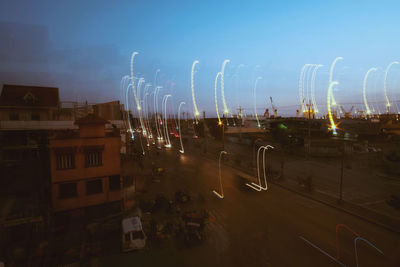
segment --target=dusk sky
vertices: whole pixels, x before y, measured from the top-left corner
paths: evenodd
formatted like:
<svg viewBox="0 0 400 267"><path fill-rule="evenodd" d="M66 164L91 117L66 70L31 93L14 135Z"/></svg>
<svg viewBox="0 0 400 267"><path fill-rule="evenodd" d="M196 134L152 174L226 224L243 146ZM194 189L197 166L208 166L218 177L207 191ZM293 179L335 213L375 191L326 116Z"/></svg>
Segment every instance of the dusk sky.
<svg viewBox="0 0 400 267"><path fill-rule="evenodd" d="M316 101L325 109L330 64L338 56L345 58L336 65L334 77L340 84L334 91L339 103L362 103L362 90L364 74L373 66L379 69L368 78L368 97L370 101L384 102L383 81L384 72L389 63L400 59L400 1L198 1L86 1L2 0L0 4L0 83L48 86L60 87L61 101L98 102L115 100L120 97L120 81L123 76L130 74L130 54L135 51L140 52L135 58L135 75L153 84L155 71L160 68L158 85L165 86L159 97L168 92L172 92L174 104L184 100L192 111L190 84L191 65L194 60L200 61L196 68L195 81L198 109L214 115L214 83L215 77L225 59L231 59L225 70L225 94L229 109L235 109L240 105L252 112L254 82L258 76L264 77L259 82L257 90L257 105L261 110L271 106L267 101L271 95L282 113L293 114L299 104L298 87L301 68L306 63L323 64L316 76ZM388 94L392 101L400 99L400 65L394 65L388 76L387 82Z"/></svg>

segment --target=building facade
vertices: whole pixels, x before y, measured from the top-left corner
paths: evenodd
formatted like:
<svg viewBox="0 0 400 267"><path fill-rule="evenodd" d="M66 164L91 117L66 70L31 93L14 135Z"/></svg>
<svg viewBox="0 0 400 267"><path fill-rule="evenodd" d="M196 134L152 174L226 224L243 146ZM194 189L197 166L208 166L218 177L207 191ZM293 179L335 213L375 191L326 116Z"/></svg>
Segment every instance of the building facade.
<svg viewBox="0 0 400 267"><path fill-rule="evenodd" d="M99 205L114 202L121 201L120 154L121 139L118 132L106 132L106 126L107 121L93 114L88 115L76 121L80 131L69 131L59 132L50 138L49 144L50 148L51 189L52 207L53 212L65 211Z"/></svg>

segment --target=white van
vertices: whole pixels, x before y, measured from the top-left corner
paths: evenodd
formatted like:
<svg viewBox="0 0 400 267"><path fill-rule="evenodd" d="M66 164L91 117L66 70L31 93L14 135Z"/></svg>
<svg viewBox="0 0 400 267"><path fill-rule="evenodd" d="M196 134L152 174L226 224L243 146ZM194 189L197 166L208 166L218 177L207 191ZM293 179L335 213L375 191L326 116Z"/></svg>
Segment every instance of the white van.
<svg viewBox="0 0 400 267"><path fill-rule="evenodd" d="M132 217L126 218L122 220L122 251L125 252L144 248L145 246L146 241L147 237L143 231L141 222L139 216L136 216Z"/></svg>

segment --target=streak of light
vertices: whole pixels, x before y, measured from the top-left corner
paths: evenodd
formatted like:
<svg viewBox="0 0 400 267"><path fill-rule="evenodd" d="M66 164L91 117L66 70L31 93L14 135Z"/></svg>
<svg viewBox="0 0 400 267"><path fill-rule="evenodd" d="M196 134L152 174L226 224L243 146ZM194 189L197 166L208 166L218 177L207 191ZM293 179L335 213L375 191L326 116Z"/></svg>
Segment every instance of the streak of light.
<svg viewBox="0 0 400 267"><path fill-rule="evenodd" d="M385 71L384 78L384 93L386 104L387 111L389 114L391 105L389 99L387 95L387 85L386 80L387 82L387 76L390 69L394 64L400 64L400 62L396 61L395 61L391 63L390 63L386 69Z"/></svg>
<svg viewBox="0 0 400 267"><path fill-rule="evenodd" d="M184 149L182 141L181 129L180 118L180 110L182 105L186 104L185 102L181 102L179 105L178 112L178 122L179 134L180 138L181 150L178 151L181 151L179 152L183 154L184 153Z"/></svg>
<svg viewBox="0 0 400 267"><path fill-rule="evenodd" d="M254 108L255 116L257 121L257 125L260 129L261 126L258 118L256 105L256 90L258 82L258 81L262 79L262 77L258 76L255 82L255 83L253 91L254 99Z"/></svg>
<svg viewBox="0 0 400 267"><path fill-rule="evenodd" d="M384 253L374 245L372 243L365 239L361 237L356 237L354 240L354 247L355 251L356 265L357 267L359 266L358 261L357 243L358 240L364 241L366 243L383 255Z"/></svg>
<svg viewBox="0 0 400 267"><path fill-rule="evenodd" d="M132 84L131 85L130 83L126 89L125 95L126 109L128 114L127 117L129 118L127 118L129 129L130 134L131 132L131 136L132 140L134 140L134 136L132 127L130 119L129 106L129 88L133 87L132 86Z"/></svg>
<svg viewBox="0 0 400 267"><path fill-rule="evenodd" d="M333 74L334 68L336 64L339 60L343 60L343 57L339 57L335 58L335 59L331 65L330 69L329 80L329 85L332 81L333 83ZM332 105L335 106L337 105L337 102L334 97L333 92L332 90L331 93L331 97Z"/></svg>
<svg viewBox="0 0 400 267"><path fill-rule="evenodd" d="M371 114L371 110L370 109L367 101L366 92L367 80L370 73L377 70L376 68L370 68L367 72L365 76L364 75L363 86L363 98L364 104L366 111L367 114Z"/></svg>
<svg viewBox="0 0 400 267"><path fill-rule="evenodd" d="M306 70L311 64L304 64L302 68L300 73L299 84L299 101L300 99L301 106L300 110L303 112L305 111L304 104L304 74Z"/></svg>
<svg viewBox="0 0 400 267"><path fill-rule="evenodd" d="M265 145L267 146L260 146L257 152L257 168L258 184L254 183L255 182L249 183L251 184L246 183L247 186L257 191L262 191L262 190L266 191L268 189L267 184L267 179L265 161L266 161L265 154L268 149L273 149L274 147L270 145ZM261 180L259 168L259 155L261 150L263 150L263 167L264 181L265 187L261 185Z"/></svg>
<svg viewBox="0 0 400 267"><path fill-rule="evenodd" d="M218 124L221 125L222 125L222 122L220 118L218 106L217 92L218 82L218 78L223 74L220 72L218 72L215 79L215 87L214 85L215 89L214 92L215 92L214 96L216 108L216 112L218 120Z"/></svg>
<svg viewBox="0 0 400 267"><path fill-rule="evenodd" d="M328 253L317 246L305 238L301 236L298 237L319 251L334 261L342 266L346 267L347 266L343 263L339 261L332 256Z"/></svg>
<svg viewBox="0 0 400 267"><path fill-rule="evenodd" d="M155 115L154 113L155 119L155 123L157 134L157 138L158 140L162 140L162 138L160 132L158 116L158 94L159 92L162 88L162 86L157 86L156 88L155 86L154 99L154 107Z"/></svg>
<svg viewBox="0 0 400 267"><path fill-rule="evenodd" d="M194 114L196 118L196 121L199 116L200 115L198 109L195 98L194 80L194 78L195 66L200 62L197 60L195 60L192 65L191 72L191 84L192 98L194 109Z"/></svg>
<svg viewBox="0 0 400 267"><path fill-rule="evenodd" d="M319 112L315 98L315 83L316 75L318 68L324 66L319 64L315 66L312 76L311 92L312 104L314 108L314 112L317 113Z"/></svg>
<svg viewBox="0 0 400 267"><path fill-rule="evenodd" d="M230 62L230 60L228 59L224 60L224 61L222 65L221 74L221 90L222 98L224 109L224 114L228 115L229 110L228 110L225 98L224 87L224 75L226 64Z"/></svg>
<svg viewBox="0 0 400 267"><path fill-rule="evenodd" d="M336 131L337 129L332 115L331 106L331 97L333 96L331 93L333 86L335 86L339 84L337 81L332 81L334 82L330 82L328 89L327 97L327 101L328 113L330 124L330 130L332 130L334 135L338 134L337 133Z"/></svg>
<svg viewBox="0 0 400 267"><path fill-rule="evenodd" d="M223 154L227 154L227 152L223 150L224 151L220 151L219 156L219 175L220 191L222 193L219 193L215 190L212 191L216 196L222 199L224 198L223 186L222 185L221 168L221 157Z"/></svg>
<svg viewBox="0 0 400 267"><path fill-rule="evenodd" d="M167 101L170 96L171 98L171 95L169 94L165 96L164 107L164 123L166 139L167 145L166 143L165 147L171 147L171 143L170 141L168 128L167 119Z"/></svg>
<svg viewBox="0 0 400 267"><path fill-rule="evenodd" d="M133 67L134 59L135 55L140 54L137 52L133 52L131 56L131 62L130 66L131 76L132 89L134 93L135 102L137 106L137 109L140 110L140 104L137 97L134 81L134 74Z"/></svg>

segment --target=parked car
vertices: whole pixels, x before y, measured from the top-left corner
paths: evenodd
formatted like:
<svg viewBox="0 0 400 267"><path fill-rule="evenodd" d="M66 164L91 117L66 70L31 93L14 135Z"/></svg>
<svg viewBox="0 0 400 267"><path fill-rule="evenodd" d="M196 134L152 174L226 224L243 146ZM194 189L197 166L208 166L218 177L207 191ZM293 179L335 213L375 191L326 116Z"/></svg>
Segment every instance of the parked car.
<svg viewBox="0 0 400 267"><path fill-rule="evenodd" d="M122 251L125 252L144 248L146 244L146 240L147 238L142 228L142 224L140 218L137 216L132 217L126 218L122 220Z"/></svg>

